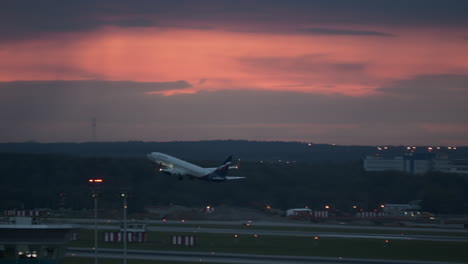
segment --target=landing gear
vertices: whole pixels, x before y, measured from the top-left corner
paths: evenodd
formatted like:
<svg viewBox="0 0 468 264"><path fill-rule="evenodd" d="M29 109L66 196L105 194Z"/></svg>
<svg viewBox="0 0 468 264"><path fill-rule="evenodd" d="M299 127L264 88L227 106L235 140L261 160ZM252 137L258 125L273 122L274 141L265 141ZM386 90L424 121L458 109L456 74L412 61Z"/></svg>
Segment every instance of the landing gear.
<svg viewBox="0 0 468 264"><path fill-rule="evenodd" d="M153 163L154 169L158 172L160 172L162 168L162 163L158 164L157 163Z"/></svg>

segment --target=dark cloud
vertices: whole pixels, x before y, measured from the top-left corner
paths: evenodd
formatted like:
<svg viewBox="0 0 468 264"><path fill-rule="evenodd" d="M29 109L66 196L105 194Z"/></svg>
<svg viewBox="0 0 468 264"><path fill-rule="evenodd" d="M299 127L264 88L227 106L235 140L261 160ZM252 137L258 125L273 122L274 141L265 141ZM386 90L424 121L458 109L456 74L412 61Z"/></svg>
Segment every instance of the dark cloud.
<svg viewBox="0 0 468 264"><path fill-rule="evenodd" d="M468 105L464 102L468 96L467 75L440 75L436 76L421 76L415 79L398 82L380 89L376 95L364 97L353 97L338 95L243 90L231 91L203 92L192 95L183 94L175 96L149 95L143 93L153 90L189 87L187 82L161 83L107 82L96 81L22 82L1 83L0 88L0 119L4 128L0 133L0 141L23 141L32 139L42 141L78 141L89 140L91 118L96 117L98 121L99 140L195 140L212 139L307 140L329 143L352 144L440 144L444 139L460 142L467 142ZM427 126L438 128L450 126L458 129L428 131ZM439 101L428 101L432 97L425 94L431 92L439 94Z"/></svg>
<svg viewBox="0 0 468 264"><path fill-rule="evenodd" d="M14 94L19 94L35 92L42 94L45 93L57 93L61 91L70 92L74 91L87 93L90 92L101 91L107 93L120 93L124 94L137 93L143 93L168 90L182 89L193 87L185 81L165 82L145 82L123 81L84 80L70 80L72 81L63 80L51 81L24 81L0 82L0 91L3 95Z"/></svg>
<svg viewBox="0 0 468 264"><path fill-rule="evenodd" d="M355 1L337 0L333 1L325 0L308 1L304 0L288 1L190 1L179 0L171 1L96 1L92 0L72 1L51 0L47 1L23 0L25 1L4 1L0 10L0 34L2 41L35 37L49 33L74 32L88 31L107 25L126 27L175 27L205 29L216 28L225 30L274 32L296 31L298 26L317 23L329 26L314 28L307 28L298 31L307 34L371 36L394 36L390 33L376 31L339 29L338 25L357 26L391 25L424 26L433 26L437 27L450 26L464 27L468 24L466 13L468 2L451 0L446 1L438 0L389 0L379 1L367 0Z"/></svg>
<svg viewBox="0 0 468 264"><path fill-rule="evenodd" d="M446 74L448 75L434 75L420 76L417 78L406 80L400 80L386 86L378 88L377 90L388 96L399 96L399 97L415 99L420 98L425 98L428 100L433 100L437 101L444 100L444 98L449 98L457 100L465 100L462 98L468 98L468 76L466 75Z"/></svg>
<svg viewBox="0 0 468 264"><path fill-rule="evenodd" d="M97 107L101 104L105 105L112 104L116 104L127 105L126 101L138 103L138 100L145 97L146 93L169 90L183 90L192 86L185 81L167 82L143 82L121 81L78 80L74 81L26 81L0 82L0 102L6 105L10 105L10 102L16 102L20 104L13 104L14 108L19 108L23 110L30 108L34 111L29 114L28 119L33 120L36 118L40 119L45 118L41 115L49 115L50 111L55 112L63 108L67 109L72 108L78 109L82 107L86 108L87 106ZM33 107L39 107L39 109L34 110Z"/></svg>
<svg viewBox="0 0 468 264"><path fill-rule="evenodd" d="M155 114L160 114L169 109L159 109L158 103L151 99L156 97L145 93L149 92L190 88L190 84L184 81L170 82L141 82L119 81L26 81L0 82L0 119L7 128L0 132L0 141L7 141L11 138L22 138L26 140L37 138L44 138L51 137L55 140L81 140L80 133L88 126L83 126L83 122L88 122L94 116L109 123L109 133L123 134L119 132L116 123L129 125L146 121Z"/></svg>
<svg viewBox="0 0 468 264"><path fill-rule="evenodd" d="M305 28L298 31L308 34L317 35L342 35L363 36L370 36L389 37L394 37L395 35L382 32L372 31L350 30L346 29L324 28Z"/></svg>
<svg viewBox="0 0 468 264"><path fill-rule="evenodd" d="M116 21L112 22L112 24L117 26L124 27L154 27L158 25L152 21L148 19L139 18L137 19L133 19Z"/></svg>

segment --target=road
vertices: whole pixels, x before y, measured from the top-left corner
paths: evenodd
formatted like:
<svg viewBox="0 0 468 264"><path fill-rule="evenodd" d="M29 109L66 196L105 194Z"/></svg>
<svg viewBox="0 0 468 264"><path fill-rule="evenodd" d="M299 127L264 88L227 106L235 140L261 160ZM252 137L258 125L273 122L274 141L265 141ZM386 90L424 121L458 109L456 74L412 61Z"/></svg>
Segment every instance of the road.
<svg viewBox="0 0 468 264"><path fill-rule="evenodd" d="M419 261L407 261L387 260L365 259L338 258L334 257L317 257L295 256L273 255L245 254L219 253L213 252L209 253L203 252L162 251L152 250L127 250L127 259L154 260L172 261L193 262L202 262L252 264L287 264L316 263L339 264L347 263L354 264L401 264L405 263L414 264L440 264L443 262ZM66 257L94 258L94 251L90 248L67 248ZM99 258L105 258L122 259L123 254L121 249L107 249L101 248L99 251ZM450 264L458 264L452 262Z"/></svg>

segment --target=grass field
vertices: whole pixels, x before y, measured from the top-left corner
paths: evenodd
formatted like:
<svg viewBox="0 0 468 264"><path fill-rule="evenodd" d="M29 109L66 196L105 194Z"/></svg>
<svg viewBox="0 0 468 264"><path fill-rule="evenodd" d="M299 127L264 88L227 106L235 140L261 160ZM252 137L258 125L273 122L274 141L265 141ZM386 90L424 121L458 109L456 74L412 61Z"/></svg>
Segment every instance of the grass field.
<svg viewBox="0 0 468 264"><path fill-rule="evenodd" d="M129 243L128 248L133 249L164 250L177 250L211 252L240 253L306 256L342 257L355 258L395 259L408 260L446 261L463 262L468 262L468 243L460 242L422 241L412 240L391 240L387 243L381 239L324 238L304 237L293 237L264 235L256 237L252 235L240 235L236 237L232 234L222 234L196 233L196 243L195 247L175 246L171 244L171 235L194 235L194 233L147 232L147 242L142 244ZM70 247L93 247L93 230L81 230L78 236L79 240L71 242ZM122 244L99 241L99 247L121 248ZM98 235L102 239L102 232Z"/></svg>

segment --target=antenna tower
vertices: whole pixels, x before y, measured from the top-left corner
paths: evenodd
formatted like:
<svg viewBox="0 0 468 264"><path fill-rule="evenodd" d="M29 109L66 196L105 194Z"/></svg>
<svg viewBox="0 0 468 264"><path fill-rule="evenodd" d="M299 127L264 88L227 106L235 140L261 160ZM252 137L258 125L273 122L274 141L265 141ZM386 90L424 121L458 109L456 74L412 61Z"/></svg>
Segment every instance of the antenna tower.
<svg viewBox="0 0 468 264"><path fill-rule="evenodd" d="M96 142L96 125L97 127L96 122L97 124L96 118L93 118L92 121L92 141L95 142Z"/></svg>

